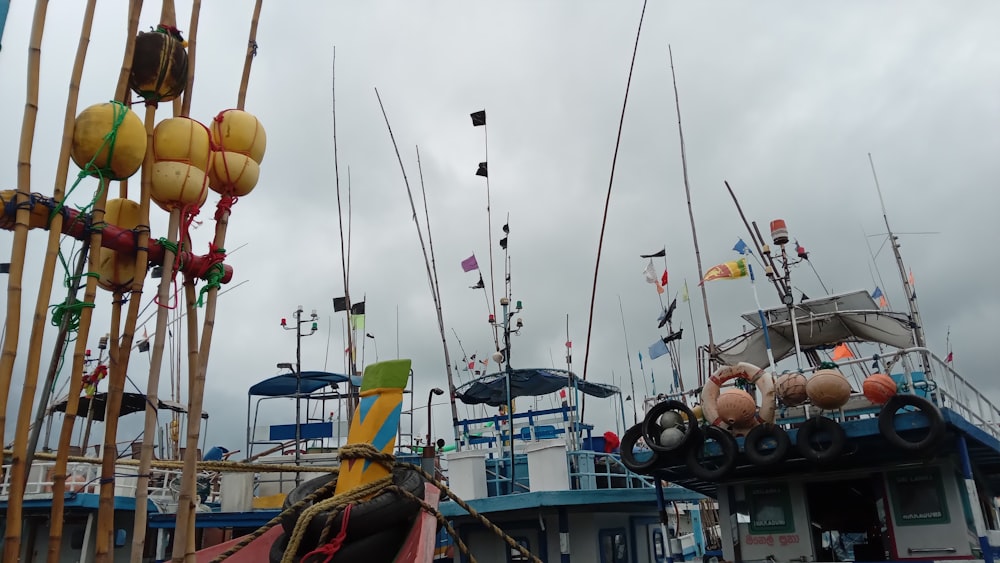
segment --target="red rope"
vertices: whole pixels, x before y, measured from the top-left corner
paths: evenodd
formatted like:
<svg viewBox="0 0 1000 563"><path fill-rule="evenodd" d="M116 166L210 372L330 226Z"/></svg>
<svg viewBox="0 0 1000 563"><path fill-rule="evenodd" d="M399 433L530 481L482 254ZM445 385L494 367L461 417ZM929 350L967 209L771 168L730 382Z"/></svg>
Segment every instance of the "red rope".
<svg viewBox="0 0 1000 563"><path fill-rule="evenodd" d="M327 556L318 563L329 563L342 546L346 538L347 528L351 509L353 505L348 504L344 510L342 522L340 530L337 535L326 544L308 553L303 557L303 561L308 560L313 556Z"/></svg>

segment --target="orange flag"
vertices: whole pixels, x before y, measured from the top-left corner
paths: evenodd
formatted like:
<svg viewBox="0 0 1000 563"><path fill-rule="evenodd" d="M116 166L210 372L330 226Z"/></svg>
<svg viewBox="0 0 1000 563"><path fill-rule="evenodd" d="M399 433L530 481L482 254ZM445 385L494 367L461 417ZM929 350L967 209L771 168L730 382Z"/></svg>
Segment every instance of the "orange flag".
<svg viewBox="0 0 1000 563"><path fill-rule="evenodd" d="M853 354L846 344L847 343L842 343L834 348L832 355L832 359L836 361L837 360L845 359L854 358Z"/></svg>

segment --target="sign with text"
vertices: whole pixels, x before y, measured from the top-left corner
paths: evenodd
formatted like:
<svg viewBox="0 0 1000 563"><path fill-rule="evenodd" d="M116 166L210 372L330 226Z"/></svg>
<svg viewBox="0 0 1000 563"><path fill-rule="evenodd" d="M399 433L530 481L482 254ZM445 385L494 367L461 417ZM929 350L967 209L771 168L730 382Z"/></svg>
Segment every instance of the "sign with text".
<svg viewBox="0 0 1000 563"><path fill-rule="evenodd" d="M789 491L787 483L773 483L762 485L749 485L745 486L746 498L749 506L750 518L749 528L751 533L756 534L788 533L794 531L795 527Z"/></svg>
<svg viewBox="0 0 1000 563"><path fill-rule="evenodd" d="M891 495L896 525L902 526L936 524L944 524L950 522L950 518L942 478L938 468L922 468L910 470L889 472L887 478Z"/></svg>

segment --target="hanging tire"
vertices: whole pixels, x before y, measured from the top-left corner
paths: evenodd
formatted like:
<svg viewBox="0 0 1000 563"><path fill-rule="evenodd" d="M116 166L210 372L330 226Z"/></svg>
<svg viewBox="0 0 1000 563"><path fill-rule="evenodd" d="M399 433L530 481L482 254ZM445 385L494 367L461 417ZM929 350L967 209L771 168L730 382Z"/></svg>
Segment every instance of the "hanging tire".
<svg viewBox="0 0 1000 563"><path fill-rule="evenodd" d="M713 425L705 428L700 433L699 439L689 447L685 454L685 465L692 475L700 479L711 482L721 481L736 465L736 460L739 449L735 438L728 431ZM706 457L703 456L706 443L710 440L714 440L718 445L722 455Z"/></svg>
<svg viewBox="0 0 1000 563"><path fill-rule="evenodd" d="M879 416L879 431L886 440L895 447L905 451L916 452L926 451L934 446L944 437L945 425L941 412L935 405L925 398L911 394L897 394L890 398L888 402L883 406ZM927 434L921 439L914 441L905 438L895 429L895 422L900 409L913 406L926 416L928 420Z"/></svg>
<svg viewBox="0 0 1000 563"><path fill-rule="evenodd" d="M420 508L418 503L394 490L388 489L365 501L354 505L348 524L348 537L364 537L385 529L393 527L413 518ZM393 484L409 492L422 499L424 494L424 480L421 474L414 470L396 467L393 471ZM322 476L303 483L286 496L284 510L336 478L333 474ZM333 512L325 511L314 516L308 524L303 543L317 543ZM283 513L281 523L286 534L291 534L302 511L311 506L310 502L294 512ZM339 530L343 512L339 512L331 524L335 530Z"/></svg>
<svg viewBox="0 0 1000 563"><path fill-rule="evenodd" d="M827 463L839 457L843 451L846 443L846 433L839 423L827 417L817 416L808 420L799 427L797 435L796 445L799 452L805 459L817 463ZM829 436L829 443L827 444L816 439L825 435Z"/></svg>
<svg viewBox="0 0 1000 563"><path fill-rule="evenodd" d="M663 453L684 449L691 443L697 429L698 423L691 409L682 402L674 400L667 400L652 407L642 422L642 434L648 446L656 452ZM682 420L676 427L682 430L683 436L677 444L666 446L660 445L660 435L664 430L659 423L659 418L668 411L677 411L687 420Z"/></svg>
<svg viewBox="0 0 1000 563"><path fill-rule="evenodd" d="M659 455L656 451L651 451L651 456L648 460L640 461L636 458L633 449L641 436L642 438L642 422L628 429L622 436L620 447L620 456L623 464L631 471L642 474L650 474L652 470L658 466L661 460Z"/></svg>
<svg viewBox="0 0 1000 563"><path fill-rule="evenodd" d="M744 442L744 452L747 458L752 464L762 466L772 465L784 460L790 447L790 439L786 431L778 425L764 423L754 427L746 436ZM774 442L774 448L762 448L769 440Z"/></svg>
<svg viewBox="0 0 1000 563"><path fill-rule="evenodd" d="M345 542L333 557L330 563L350 563L360 561L392 561L400 550L412 526L412 522L408 525L401 525L379 531L367 536L357 537L349 534ZM272 563L280 563L288 544L291 534L283 533L275 541L270 548L268 560ZM318 538L314 541L304 537L294 560L309 563L323 560L314 556L308 560L304 559L305 555L319 547Z"/></svg>

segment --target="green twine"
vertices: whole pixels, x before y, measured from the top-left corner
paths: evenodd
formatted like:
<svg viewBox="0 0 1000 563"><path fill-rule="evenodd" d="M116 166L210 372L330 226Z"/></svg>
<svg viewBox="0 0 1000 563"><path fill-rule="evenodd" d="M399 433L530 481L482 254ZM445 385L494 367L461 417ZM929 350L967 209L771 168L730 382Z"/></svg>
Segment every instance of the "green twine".
<svg viewBox="0 0 1000 563"><path fill-rule="evenodd" d="M179 252L179 247L177 243L171 241L164 237L160 237L157 241L161 247L172 252L176 256Z"/></svg>
<svg viewBox="0 0 1000 563"><path fill-rule="evenodd" d="M223 264L220 262L212 265L206 273L205 275L206 285L202 287L199 293L199 297L197 303L197 307L202 307L204 303L204 297L207 292L212 289L219 289L221 286L221 281L225 274L225 270Z"/></svg>
<svg viewBox="0 0 1000 563"><path fill-rule="evenodd" d="M54 326L61 327L65 321L68 333L74 333L78 331L80 322L80 317L83 309L96 307L94 303L81 301L75 301L73 302L64 302L51 306L52 311L52 323Z"/></svg>

